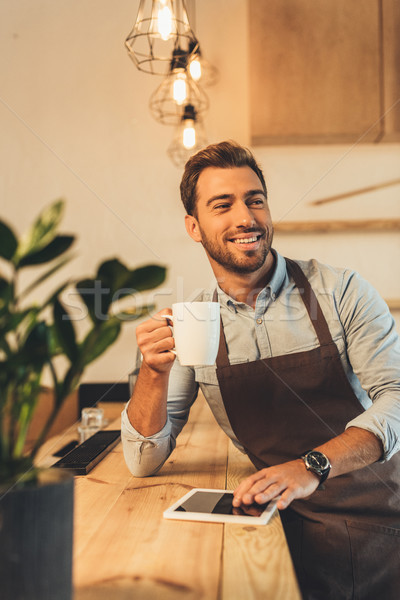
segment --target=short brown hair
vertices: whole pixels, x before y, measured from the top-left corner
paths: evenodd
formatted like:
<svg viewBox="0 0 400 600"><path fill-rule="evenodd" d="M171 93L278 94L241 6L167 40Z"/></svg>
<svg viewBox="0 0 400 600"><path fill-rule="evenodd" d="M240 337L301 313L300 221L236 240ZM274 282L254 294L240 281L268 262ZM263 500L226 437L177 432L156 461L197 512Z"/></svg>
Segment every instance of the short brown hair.
<svg viewBox="0 0 400 600"><path fill-rule="evenodd" d="M188 215L195 215L196 211L197 191L197 181L202 171L208 167L227 168L231 168L247 166L253 170L261 181L266 197L267 191L263 174L254 157L250 150L233 141L225 141L217 144L210 145L198 152L189 159L186 164L180 186L181 199Z"/></svg>

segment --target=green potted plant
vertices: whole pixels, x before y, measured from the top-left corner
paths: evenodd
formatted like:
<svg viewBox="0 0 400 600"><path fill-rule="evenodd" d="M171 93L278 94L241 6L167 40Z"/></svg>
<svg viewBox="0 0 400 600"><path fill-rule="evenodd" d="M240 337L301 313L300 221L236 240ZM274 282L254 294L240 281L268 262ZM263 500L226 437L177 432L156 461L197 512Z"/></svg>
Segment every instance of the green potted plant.
<svg viewBox="0 0 400 600"><path fill-rule="evenodd" d="M59 200L41 213L27 234L19 239L10 226L0 220L0 577L3 599L45 600L53 598L70 600L71 592L73 477L58 469L42 470L35 465L35 457L66 397L77 387L86 367L116 341L124 322L135 320L150 310L150 305L117 310L121 300L135 293L156 287L165 280L165 268L153 264L131 270L116 258L102 262L93 278L65 282L44 298L38 292L39 286L48 280L72 258L69 252L75 237L58 233L65 203ZM52 411L31 448L26 449L26 435L38 401L43 375L47 371L51 376L54 401ZM62 299L71 284L75 287L84 307L85 331L81 337ZM21 288L21 272L34 266L45 267L35 279Z"/></svg>

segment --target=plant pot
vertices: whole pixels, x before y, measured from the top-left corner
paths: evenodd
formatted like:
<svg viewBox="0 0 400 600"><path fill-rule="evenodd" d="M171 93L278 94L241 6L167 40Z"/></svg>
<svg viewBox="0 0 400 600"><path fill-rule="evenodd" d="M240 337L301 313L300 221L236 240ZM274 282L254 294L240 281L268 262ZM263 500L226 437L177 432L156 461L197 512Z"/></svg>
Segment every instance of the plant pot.
<svg viewBox="0 0 400 600"><path fill-rule="evenodd" d="M40 472L38 481L34 484L0 490L0 595L3 600L72 600L72 554L73 532L73 499L74 479L70 473L55 469L48 469Z"/></svg>

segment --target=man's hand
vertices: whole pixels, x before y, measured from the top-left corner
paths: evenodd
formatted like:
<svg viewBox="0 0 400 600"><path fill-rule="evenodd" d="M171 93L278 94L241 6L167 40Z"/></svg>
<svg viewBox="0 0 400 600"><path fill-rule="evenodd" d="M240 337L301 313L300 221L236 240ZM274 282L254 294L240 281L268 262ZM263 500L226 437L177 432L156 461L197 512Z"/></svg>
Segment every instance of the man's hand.
<svg viewBox="0 0 400 600"><path fill-rule="evenodd" d="M167 319L161 315L172 314L171 309L164 309L137 327L136 334L137 342L143 357L143 365L158 373L169 373L175 359L175 354L171 351L174 347L174 340Z"/></svg>
<svg viewBox="0 0 400 600"><path fill-rule="evenodd" d="M295 499L309 497L317 488L319 484L319 477L312 472L307 470L301 458L272 467L263 469L244 480L234 492L233 506L238 506L255 502L261 504L280 496L277 506L280 510L285 509ZM381 459L383 452L382 442L371 432L357 427L350 427L341 434L314 449L327 455L332 465L329 478L333 477L362 468Z"/></svg>
<svg viewBox="0 0 400 600"><path fill-rule="evenodd" d="M174 347L174 340L167 319L161 315L171 314L171 309L164 309L137 327L136 333L138 345L143 356L141 368L134 388L133 395L127 409L128 418L135 429L141 434L146 437L152 436L163 428L167 420L167 398L169 375L176 355L171 351Z"/></svg>
<svg viewBox="0 0 400 600"><path fill-rule="evenodd" d="M315 474L307 470L302 458L279 465L263 469L247 478L238 486L234 492L233 506L248 505L254 502L261 504L265 503L275 498L280 497L277 503L277 508L281 510L286 508L295 499L309 497L317 488L319 484L319 477Z"/></svg>

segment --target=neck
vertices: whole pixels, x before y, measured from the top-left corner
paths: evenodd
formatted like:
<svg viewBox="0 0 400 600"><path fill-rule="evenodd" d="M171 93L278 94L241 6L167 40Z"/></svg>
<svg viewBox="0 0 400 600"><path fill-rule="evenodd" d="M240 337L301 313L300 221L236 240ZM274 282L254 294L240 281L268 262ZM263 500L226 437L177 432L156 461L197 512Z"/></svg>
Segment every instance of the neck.
<svg viewBox="0 0 400 600"><path fill-rule="evenodd" d="M231 297L238 302L243 302L255 309L256 300L259 293L268 283L271 278L275 264L275 258L272 252L270 251L262 267L253 273L237 273L228 271L220 265L211 260L211 265L220 288Z"/></svg>

